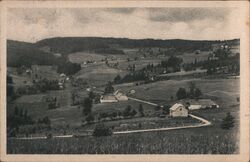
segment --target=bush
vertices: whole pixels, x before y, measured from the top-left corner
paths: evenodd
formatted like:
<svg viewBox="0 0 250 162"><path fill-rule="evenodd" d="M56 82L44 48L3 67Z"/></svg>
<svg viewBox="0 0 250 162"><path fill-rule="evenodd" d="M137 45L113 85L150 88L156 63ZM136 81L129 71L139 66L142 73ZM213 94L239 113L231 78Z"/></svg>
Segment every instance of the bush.
<svg viewBox="0 0 250 162"><path fill-rule="evenodd" d="M176 94L176 96L178 100L183 99L185 99L187 97L187 93L185 88L179 88Z"/></svg>
<svg viewBox="0 0 250 162"><path fill-rule="evenodd" d="M113 87L111 82L107 82L109 83L106 85L104 92L105 90L105 94L114 93L114 87Z"/></svg>
<svg viewBox="0 0 250 162"><path fill-rule="evenodd" d="M46 135L46 139L52 139L53 137L54 136L50 133L47 133Z"/></svg>
<svg viewBox="0 0 250 162"><path fill-rule="evenodd" d="M94 121L94 116L91 114L89 114L86 118L87 123L89 123L93 121Z"/></svg>
<svg viewBox="0 0 250 162"><path fill-rule="evenodd" d="M92 110L91 111L92 107L92 98L91 100L88 96L88 98L85 98L83 102L83 114L86 115L90 114Z"/></svg>
<svg viewBox="0 0 250 162"><path fill-rule="evenodd" d="M105 136L111 136L113 133L111 129L103 124L100 124L96 125L96 126L94 130L92 135L96 137Z"/></svg>
<svg viewBox="0 0 250 162"><path fill-rule="evenodd" d="M235 123L234 118L230 113L227 113L226 117L224 118L221 124L221 128L223 129L227 129L227 130L233 127L234 127L234 121Z"/></svg>
<svg viewBox="0 0 250 162"><path fill-rule="evenodd" d="M142 104L140 104L139 107L139 112L142 117L144 117L145 116L144 111Z"/></svg>

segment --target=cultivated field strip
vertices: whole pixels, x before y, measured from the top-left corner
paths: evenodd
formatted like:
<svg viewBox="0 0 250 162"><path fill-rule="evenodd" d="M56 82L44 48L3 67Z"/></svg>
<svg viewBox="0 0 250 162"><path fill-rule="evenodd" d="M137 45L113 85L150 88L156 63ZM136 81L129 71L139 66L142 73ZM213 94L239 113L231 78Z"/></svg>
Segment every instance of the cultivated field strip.
<svg viewBox="0 0 250 162"><path fill-rule="evenodd" d="M147 132L164 131L177 130L181 129L194 128L198 128L208 126L212 125L210 124L212 123L203 118L190 114L189 115L189 116L200 121L202 123L200 124L193 125L187 126L183 126L175 127L165 128L149 129L137 130L125 131L113 132L114 135L125 134L138 133ZM46 139L45 135L40 137L28 137L12 138L15 139L23 139L27 140L40 139ZM71 134L69 135L61 135L53 136L53 138L71 138L75 136Z"/></svg>

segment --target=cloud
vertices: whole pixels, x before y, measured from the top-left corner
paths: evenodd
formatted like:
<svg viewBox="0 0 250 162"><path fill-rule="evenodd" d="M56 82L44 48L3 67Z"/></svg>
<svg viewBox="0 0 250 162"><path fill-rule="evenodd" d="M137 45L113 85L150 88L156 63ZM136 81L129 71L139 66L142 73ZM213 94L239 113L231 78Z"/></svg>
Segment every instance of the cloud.
<svg viewBox="0 0 250 162"><path fill-rule="evenodd" d="M230 12L230 10L226 8L152 8L147 10L149 10L149 16L150 20L155 21L166 22L164 21L175 22L188 22L196 20L211 19L221 21L223 21L225 18Z"/></svg>
<svg viewBox="0 0 250 162"><path fill-rule="evenodd" d="M40 22L38 21L44 20L46 23L47 24L53 23L56 19L60 17L62 13L61 14L61 10L57 9L39 8L34 9L34 8L29 9L23 8L18 9L12 8L10 8L8 13L9 13L11 17L15 19L15 17L22 21L26 24L35 24Z"/></svg>
<svg viewBox="0 0 250 162"><path fill-rule="evenodd" d="M51 37L78 36L78 37L85 36L116 37L124 37L140 39L143 38L168 39L213 39L230 39L239 37L239 31L234 27L238 20L239 10L228 8L144 8L62 8L58 9L52 8L12 8L8 10L7 33L7 38L17 40L32 42L42 39Z"/></svg>

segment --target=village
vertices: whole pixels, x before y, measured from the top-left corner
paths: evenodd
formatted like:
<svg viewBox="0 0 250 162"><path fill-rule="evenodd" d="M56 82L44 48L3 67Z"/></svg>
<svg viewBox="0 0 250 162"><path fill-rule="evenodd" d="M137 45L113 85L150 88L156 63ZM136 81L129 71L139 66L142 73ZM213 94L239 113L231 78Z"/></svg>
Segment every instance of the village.
<svg viewBox="0 0 250 162"><path fill-rule="evenodd" d="M247 137L245 123L249 117L243 113L247 108L247 84L245 64L247 64L247 49L242 50L247 43L245 24L243 17L248 12L242 9L248 5L232 3L208 3L209 7L205 7L202 3L191 2L178 4L158 1L140 4L135 2L117 3L98 2L98 6L93 3L67 3L58 5L44 2L40 8L39 2L27 7L21 3L16 7L12 7L7 3L3 3L3 18L5 26L3 32L3 66L3 77L6 90L2 92L3 120L2 125L4 129L3 153L10 158L2 161L11 161L13 155L21 155L31 159L33 155L63 155L65 160L74 160L74 156L66 155L87 155L92 159L92 155L109 154L114 162L117 155L132 155L140 161L138 154L166 155L208 155L212 154L246 156L242 144ZM101 155L99 160L106 160ZM53 157L48 158L53 161Z"/></svg>
<svg viewBox="0 0 250 162"><path fill-rule="evenodd" d="M194 51L195 63L187 62L181 66L182 59L170 56L167 61L168 67L164 68L165 62L157 63L148 63L142 68L138 68L135 64L139 63L141 59L146 61L155 57L153 50L143 53L141 48L135 53L141 52L143 54L141 58L136 57L133 62L123 56L118 56L104 57L94 56L100 60L90 59L91 56L82 59L86 61L81 62L81 69L97 69L105 67L108 73L114 69L117 71L118 75L113 74L114 82L108 76L106 84L92 79L92 83L85 79L78 75L74 76L56 72L57 66L47 66L33 65L29 68L23 66L14 71L10 71L10 76L18 75L27 78L20 83L19 86L23 85L28 88L20 87L16 87L14 94L18 95L33 94L26 97L42 93L48 93L47 90L52 90L50 94L41 96L39 102L45 102L48 106L48 116L43 117L49 120L51 129L46 129L38 131L34 131L36 126L32 129L23 127L23 133L16 136L20 137L31 138L31 137L45 135L48 137L67 135L90 135L94 130L95 125L108 123L106 124L114 133L118 130L142 130L154 128L159 128L156 122L165 120L165 124L161 124L161 128L172 128L182 126L188 127L195 125L199 126L205 124L203 120L197 120L198 116L193 117L192 112L203 111L210 109L217 109L222 107L214 101L213 97L203 94L200 88L195 85L196 78L206 78L209 69L201 69L204 59L200 51ZM144 88L148 85L156 84L159 82L170 82L167 80L187 80L186 85L181 85L185 87L175 87L176 90L171 92L171 97L168 93L166 98L160 99L155 103L152 98L144 98L143 95L150 95L151 91L142 93L139 87ZM56 111L61 109L63 111L78 111L82 109L83 117L67 120L64 115L60 117L60 110L57 118L53 119L50 111ZM216 45L213 50L223 50L227 51L231 48L227 45ZM210 61L218 60L221 56L217 54L206 55ZM131 73L124 74L122 79L120 72L124 63L128 64L128 68L123 69ZM228 71L223 71L222 74L230 76L235 75L233 70L229 75ZM144 121L152 121L145 124L137 123L140 118ZM184 70L188 64L195 66L190 70ZM220 75L222 67L218 67L216 71L216 75ZM130 76L130 84L125 80L127 76ZM60 132L57 131L57 125L61 125ZM18 105L19 101L22 97L17 100L16 105ZM169 60L176 63L172 65ZM160 49L155 51L162 53ZM46 47L46 52L50 49ZM236 54L231 54L233 58ZM105 71L101 70L101 72L105 74ZM15 105L15 111L18 111ZM224 69L229 67L223 66ZM31 109L29 112L33 114ZM44 118L39 117L39 120Z"/></svg>
<svg viewBox="0 0 250 162"><path fill-rule="evenodd" d="M56 57L60 60L58 65L42 65L34 64L30 66L24 65L17 67L8 67L7 77L8 89L8 138L19 140L57 139L101 137L109 136L113 138L121 135L154 133L161 132L167 133L206 128L225 131L234 125L223 124L224 119L235 120L237 116L240 98L237 90L239 78L239 69L236 63L239 56L239 52L236 47L237 43L231 43L230 47L225 43L217 43L208 51L195 50L193 53L176 55L170 54L168 49L158 48L147 48L123 49L124 54L109 54L103 55L90 52L77 52L68 55L68 59L61 54L56 53ZM54 54L50 48L40 48L48 52Z"/></svg>

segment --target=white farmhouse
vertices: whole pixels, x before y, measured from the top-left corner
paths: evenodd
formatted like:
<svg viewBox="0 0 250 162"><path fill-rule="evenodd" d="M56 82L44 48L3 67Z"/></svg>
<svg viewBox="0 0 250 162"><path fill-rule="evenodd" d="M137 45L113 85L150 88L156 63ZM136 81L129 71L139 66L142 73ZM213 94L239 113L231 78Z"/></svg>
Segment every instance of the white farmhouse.
<svg viewBox="0 0 250 162"><path fill-rule="evenodd" d="M173 105L170 109L170 116L173 117L187 117L188 115L188 111L185 107L185 106L179 103L177 103Z"/></svg>

